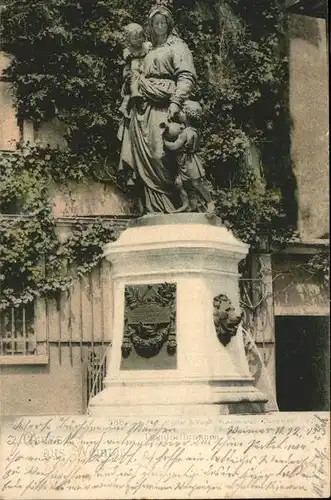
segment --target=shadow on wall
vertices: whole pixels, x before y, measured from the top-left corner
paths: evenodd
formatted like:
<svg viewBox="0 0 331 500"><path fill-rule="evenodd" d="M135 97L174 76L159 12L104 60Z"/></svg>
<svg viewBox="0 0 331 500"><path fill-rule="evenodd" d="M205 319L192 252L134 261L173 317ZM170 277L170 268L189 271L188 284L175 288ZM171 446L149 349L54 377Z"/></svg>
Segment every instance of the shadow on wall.
<svg viewBox="0 0 331 500"><path fill-rule="evenodd" d="M319 47L322 40L317 19L310 17L302 15L298 15L290 14L288 21L288 30L290 39L298 38L307 42L315 46L315 47Z"/></svg>
<svg viewBox="0 0 331 500"><path fill-rule="evenodd" d="M278 117L273 126L273 135L278 138L277 143L277 147L270 150L267 143L263 150L263 157L267 158L272 161L273 165L271 181L274 185L279 186L282 196L284 213L286 214L286 224L293 229L298 230L299 215L298 192L298 187L297 178L295 174L295 166L292 155L292 139L294 124L290 102L290 76L289 53L290 52L289 39L284 40L282 49L284 57L287 57L287 61L284 65L284 84L282 97Z"/></svg>

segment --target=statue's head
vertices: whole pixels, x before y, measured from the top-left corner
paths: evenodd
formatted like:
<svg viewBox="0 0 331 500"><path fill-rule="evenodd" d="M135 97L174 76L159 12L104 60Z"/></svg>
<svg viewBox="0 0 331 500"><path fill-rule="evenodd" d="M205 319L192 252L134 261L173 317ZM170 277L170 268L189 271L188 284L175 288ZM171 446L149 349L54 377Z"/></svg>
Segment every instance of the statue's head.
<svg viewBox="0 0 331 500"><path fill-rule="evenodd" d="M196 101L190 100L186 100L184 103L183 108L183 112L187 123L196 125L200 124L202 113L202 109L200 104Z"/></svg>
<svg viewBox="0 0 331 500"><path fill-rule="evenodd" d="M174 22L172 14L170 10L166 6L162 5L156 5L150 10L148 18L150 32L152 40L156 37L163 36L168 36L172 31L174 26Z"/></svg>
<svg viewBox="0 0 331 500"><path fill-rule="evenodd" d="M132 48L136 50L141 48L145 40L145 35L143 27L137 23L129 23L124 29L124 34L128 45L132 47Z"/></svg>
<svg viewBox="0 0 331 500"><path fill-rule="evenodd" d="M176 140L185 127L183 123L177 122L173 122L165 123L161 123L160 126L164 131L164 138L169 141L173 141Z"/></svg>

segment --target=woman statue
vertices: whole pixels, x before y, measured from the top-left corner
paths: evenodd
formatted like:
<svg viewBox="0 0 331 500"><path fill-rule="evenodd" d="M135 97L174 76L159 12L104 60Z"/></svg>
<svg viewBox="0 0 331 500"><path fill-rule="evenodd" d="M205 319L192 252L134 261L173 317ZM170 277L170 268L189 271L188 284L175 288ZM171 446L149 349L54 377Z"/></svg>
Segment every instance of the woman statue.
<svg viewBox="0 0 331 500"><path fill-rule="evenodd" d="M129 116L123 136L120 169L127 168L131 171L131 180L133 179L142 196L143 211L149 213L173 213L182 205L178 190L175 186L175 180L178 173L176 163L164 148L162 124L176 120L185 102L191 95L194 90L196 82L196 74L192 54L185 42L175 32L172 14L165 6L159 5L151 9L148 20L152 47L144 57L140 76L135 75L135 84L138 89L136 97L132 97L129 107Z"/></svg>

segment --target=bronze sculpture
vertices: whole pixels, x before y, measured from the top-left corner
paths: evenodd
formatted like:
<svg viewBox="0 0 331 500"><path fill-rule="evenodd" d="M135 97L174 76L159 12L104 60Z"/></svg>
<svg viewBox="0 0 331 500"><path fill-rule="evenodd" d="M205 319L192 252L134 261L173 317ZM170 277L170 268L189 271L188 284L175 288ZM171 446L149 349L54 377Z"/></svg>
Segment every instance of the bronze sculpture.
<svg viewBox="0 0 331 500"><path fill-rule="evenodd" d="M175 29L172 15L169 9L161 4L152 8L148 17L149 32L152 46L148 48L140 35L140 46L136 48L142 55L145 50L140 72L127 71L125 78L130 81L131 98L126 94L125 106L121 107L126 121L121 130L120 138L122 142L120 169L126 171L129 184L135 184L141 195L141 213L174 213L180 211L198 211L197 204L188 200L184 184L189 184L201 196L209 212L214 212L214 205L204 180L204 171L200 160L197 155L197 130L192 125L192 115L189 111L191 100L196 84L196 74L192 54L186 43L179 37ZM171 145L164 140L164 128L175 122L179 124L186 119L186 126L175 155ZM196 101L195 112L200 107Z"/></svg>

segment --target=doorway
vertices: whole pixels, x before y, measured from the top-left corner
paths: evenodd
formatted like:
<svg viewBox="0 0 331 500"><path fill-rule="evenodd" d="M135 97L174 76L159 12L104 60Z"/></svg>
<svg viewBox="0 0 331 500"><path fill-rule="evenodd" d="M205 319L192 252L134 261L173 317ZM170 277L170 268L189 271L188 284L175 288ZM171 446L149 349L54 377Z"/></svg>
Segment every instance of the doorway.
<svg viewBox="0 0 331 500"><path fill-rule="evenodd" d="M277 316L275 320L276 348L276 378L277 400L280 411L328 411L330 407L329 388L329 318L325 316Z"/></svg>

